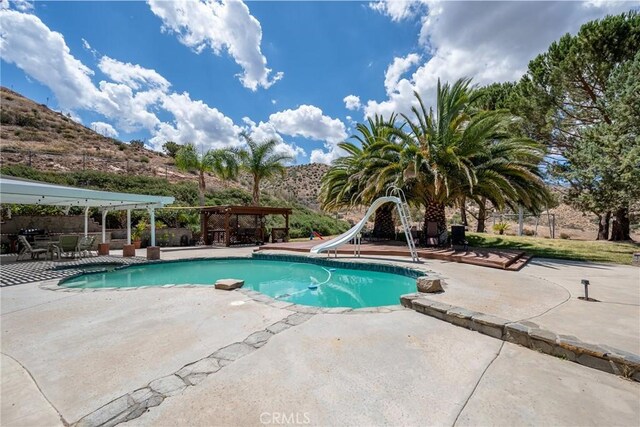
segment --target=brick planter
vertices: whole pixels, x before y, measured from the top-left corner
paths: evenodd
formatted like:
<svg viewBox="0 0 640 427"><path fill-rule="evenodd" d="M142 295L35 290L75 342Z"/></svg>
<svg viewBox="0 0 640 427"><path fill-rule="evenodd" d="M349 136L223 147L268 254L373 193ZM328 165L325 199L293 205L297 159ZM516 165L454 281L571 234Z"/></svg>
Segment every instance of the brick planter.
<svg viewBox="0 0 640 427"><path fill-rule="evenodd" d="M123 248L123 257L133 257L136 255L135 248L136 250L135 245L131 244L129 245L124 245Z"/></svg>
<svg viewBox="0 0 640 427"><path fill-rule="evenodd" d="M160 247L156 246L151 246L147 247L147 259L150 260L156 260L160 259Z"/></svg>
<svg viewBox="0 0 640 427"><path fill-rule="evenodd" d="M98 255L109 255L109 249L110 251L109 243L99 243L98 246Z"/></svg>

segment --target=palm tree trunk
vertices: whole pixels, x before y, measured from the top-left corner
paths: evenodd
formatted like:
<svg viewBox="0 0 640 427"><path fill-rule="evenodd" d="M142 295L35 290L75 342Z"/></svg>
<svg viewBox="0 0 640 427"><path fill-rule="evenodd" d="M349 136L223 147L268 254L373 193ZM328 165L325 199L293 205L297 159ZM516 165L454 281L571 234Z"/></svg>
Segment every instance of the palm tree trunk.
<svg viewBox="0 0 640 427"><path fill-rule="evenodd" d="M482 198L479 204L478 203L479 209L477 220L477 225L476 232L485 232L485 224L487 212L486 207L486 199Z"/></svg>
<svg viewBox="0 0 640 427"><path fill-rule="evenodd" d="M205 172L201 171L199 173L199 198L200 206L205 206L205 189L206 187L204 173Z"/></svg>
<svg viewBox="0 0 640 427"><path fill-rule="evenodd" d="M253 203L256 207L260 205L260 189L259 187L260 183L260 179L255 176L254 175L253 192Z"/></svg>
<svg viewBox="0 0 640 427"><path fill-rule="evenodd" d="M460 208L461 224L465 226L465 227L468 225L466 207L466 197L462 197L460 203Z"/></svg>
<svg viewBox="0 0 640 427"><path fill-rule="evenodd" d="M393 219L393 210L395 206L393 203L386 203L378 208L375 213L373 236L379 238L391 239L395 237L395 225Z"/></svg>
<svg viewBox="0 0 640 427"><path fill-rule="evenodd" d="M434 201L427 201L425 207L424 231L428 229L427 224L430 222L436 222L438 225L438 230L439 232L443 231L447 229L446 223L445 210L445 205Z"/></svg>

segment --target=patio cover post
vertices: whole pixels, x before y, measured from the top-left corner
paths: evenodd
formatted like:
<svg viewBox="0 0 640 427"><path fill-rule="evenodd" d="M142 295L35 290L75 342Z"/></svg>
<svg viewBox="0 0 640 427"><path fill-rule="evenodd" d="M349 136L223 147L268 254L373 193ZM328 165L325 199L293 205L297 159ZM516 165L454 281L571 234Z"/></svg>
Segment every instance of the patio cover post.
<svg viewBox="0 0 640 427"><path fill-rule="evenodd" d="M127 209L127 245L130 245L131 243L131 209Z"/></svg>
<svg viewBox="0 0 640 427"><path fill-rule="evenodd" d="M108 212L106 209L102 211L102 243L106 243L106 217Z"/></svg>
<svg viewBox="0 0 640 427"><path fill-rule="evenodd" d="M150 232L151 246L156 246L155 231L156 233L155 222L155 209L153 208L149 208L150 222Z"/></svg>
<svg viewBox="0 0 640 427"><path fill-rule="evenodd" d="M84 212L84 236L87 237L88 233L88 220L89 206L86 206Z"/></svg>

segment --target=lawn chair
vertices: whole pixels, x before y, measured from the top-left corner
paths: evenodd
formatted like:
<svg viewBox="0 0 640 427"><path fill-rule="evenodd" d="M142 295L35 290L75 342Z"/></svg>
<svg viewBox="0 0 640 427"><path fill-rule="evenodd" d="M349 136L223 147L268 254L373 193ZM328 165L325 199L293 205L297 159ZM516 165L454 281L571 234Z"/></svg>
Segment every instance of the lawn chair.
<svg viewBox="0 0 640 427"><path fill-rule="evenodd" d="M80 256L91 256L93 247L96 237L94 236L84 236L79 239L78 246L78 251Z"/></svg>
<svg viewBox="0 0 640 427"><path fill-rule="evenodd" d="M16 259L18 262L23 255L30 254L32 259L35 258L39 259L40 254L45 254L49 252L49 250L45 248L33 248L24 235L19 235L18 238L20 245L21 243L21 248L19 253Z"/></svg>
<svg viewBox="0 0 640 427"><path fill-rule="evenodd" d="M65 236L60 236L58 244L56 245L59 249L61 254L64 256L70 256L75 258L78 253L78 249L79 237L74 235L67 235Z"/></svg>
<svg viewBox="0 0 640 427"><path fill-rule="evenodd" d="M448 239L448 233L446 229L441 231L439 230L437 222L427 222L427 227L425 231L425 246L430 247L435 247L444 245Z"/></svg>

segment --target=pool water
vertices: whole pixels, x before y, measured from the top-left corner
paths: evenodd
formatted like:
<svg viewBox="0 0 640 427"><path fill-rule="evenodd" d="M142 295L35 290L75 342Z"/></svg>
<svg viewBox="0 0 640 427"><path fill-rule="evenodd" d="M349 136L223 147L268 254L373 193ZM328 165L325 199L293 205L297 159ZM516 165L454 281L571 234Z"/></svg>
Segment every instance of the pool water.
<svg viewBox="0 0 640 427"><path fill-rule="evenodd" d="M60 286L86 288L157 286L168 284L187 284L212 285L219 279L231 278L245 280L244 288L257 291L282 301L311 306L359 308L398 304L400 295L415 292L415 279L401 275L374 271L327 267L310 263L247 259L221 259L219 260L200 260L138 265L112 271L87 274L65 280Z"/></svg>

